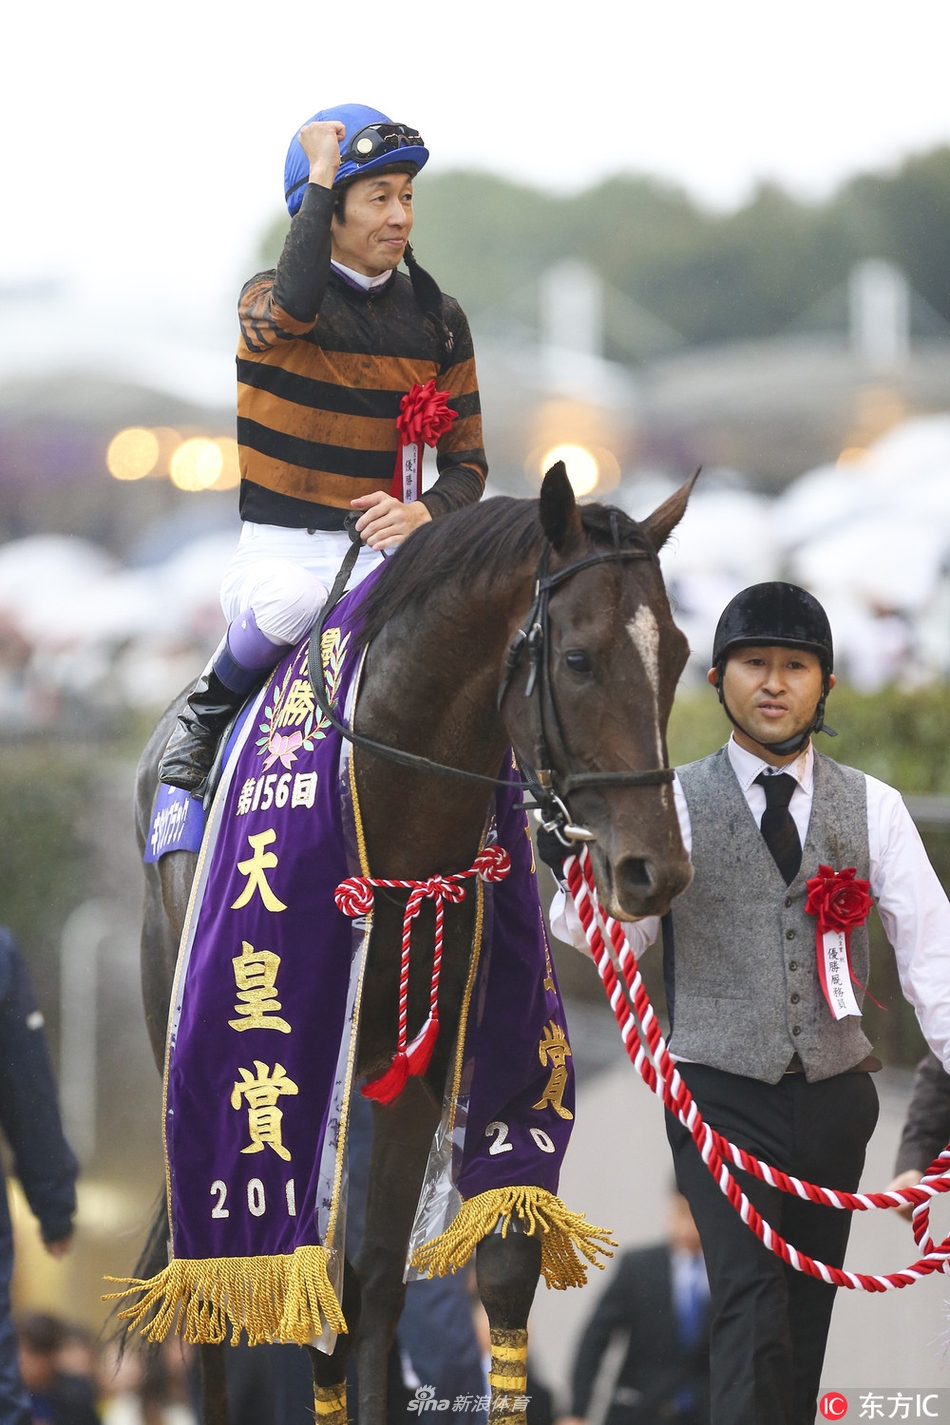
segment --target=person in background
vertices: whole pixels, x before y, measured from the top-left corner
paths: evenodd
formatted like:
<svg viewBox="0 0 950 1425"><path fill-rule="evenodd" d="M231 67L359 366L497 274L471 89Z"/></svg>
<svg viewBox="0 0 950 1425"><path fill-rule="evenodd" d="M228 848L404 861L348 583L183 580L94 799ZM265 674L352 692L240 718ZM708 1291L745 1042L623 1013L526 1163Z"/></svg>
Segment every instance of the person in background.
<svg viewBox="0 0 950 1425"><path fill-rule="evenodd" d="M64 1374L85 1378L91 1381L96 1379L99 1364L96 1344L93 1334L87 1328L67 1321L63 1326L62 1344L57 1354L56 1362L58 1370Z"/></svg>
<svg viewBox="0 0 950 1425"><path fill-rule="evenodd" d="M31 1210L38 1220L44 1246L53 1257L62 1258L70 1249L76 1205L75 1183L79 1167L62 1131L56 1091L43 1029L43 1017L37 1007L22 956L11 933L0 926L0 1125L13 1154L14 1168ZM16 1334L11 1314L10 1283L13 1266L13 1235L5 1185L0 1171L0 1425L29 1425L33 1418L30 1399L20 1374Z"/></svg>
<svg viewBox="0 0 950 1425"><path fill-rule="evenodd" d="M709 1425L709 1291L699 1237L687 1201L673 1188L664 1242L623 1253L578 1343L571 1381L571 1413L557 1425L586 1425L605 1353L618 1335L625 1339L624 1359L611 1389L603 1425L658 1425L662 1422L676 1422L680 1425Z"/></svg>
<svg viewBox="0 0 950 1425"><path fill-rule="evenodd" d="M19 1342L20 1368L24 1385L29 1393L33 1425L99 1425L93 1385L89 1378L65 1373L59 1368L58 1358L67 1340L67 1326L58 1318L46 1312L30 1312L18 1318L16 1325Z"/></svg>
<svg viewBox="0 0 950 1425"><path fill-rule="evenodd" d="M895 1177L888 1186L889 1190L915 1186L937 1156L950 1142L950 1077L934 1054L929 1051L917 1065L909 1104L895 1164ZM912 1208L909 1204L894 1210L909 1221L912 1216Z"/></svg>
<svg viewBox="0 0 950 1425"><path fill-rule="evenodd" d="M102 1425L198 1425L197 1378L193 1389L189 1369L197 1350L174 1335L157 1349L127 1349L120 1355L114 1345L107 1347L99 1363L99 1390ZM255 1425L274 1425L276 1418L265 1411L252 1418ZM306 1415L298 1415L296 1425L303 1425ZM232 1412L232 1425L240 1424Z"/></svg>
<svg viewBox="0 0 950 1425"><path fill-rule="evenodd" d="M98 1360L98 1404L102 1425L147 1425L142 1408L142 1388L144 1376L144 1362L142 1352L134 1350L125 1350L120 1353L116 1344L112 1342L106 1344Z"/></svg>

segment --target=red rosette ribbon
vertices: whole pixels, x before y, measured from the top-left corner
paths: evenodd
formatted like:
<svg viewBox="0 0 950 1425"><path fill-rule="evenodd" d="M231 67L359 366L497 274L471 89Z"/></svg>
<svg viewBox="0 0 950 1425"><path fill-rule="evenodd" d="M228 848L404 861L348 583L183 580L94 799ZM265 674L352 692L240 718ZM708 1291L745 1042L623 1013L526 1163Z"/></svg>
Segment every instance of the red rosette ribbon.
<svg viewBox="0 0 950 1425"><path fill-rule="evenodd" d="M421 467L422 445L436 446L441 436L449 431L458 413L447 405L451 392L437 390L435 378L422 385L417 383L402 397L396 423L399 440L391 492L394 497L403 500L416 499L421 491Z"/></svg>
<svg viewBox="0 0 950 1425"><path fill-rule="evenodd" d="M819 865L817 876L807 881L807 896L805 911L815 916L822 931L833 929L847 932L864 925L873 906L869 881L856 878L856 868L846 868L838 872L826 865Z"/></svg>
<svg viewBox="0 0 950 1425"><path fill-rule="evenodd" d="M395 420L403 445L413 442L422 442L433 448L442 435L450 429L457 414L447 403L450 395L449 391L437 391L434 377L424 385L416 384L402 398L400 405L400 414Z"/></svg>
<svg viewBox="0 0 950 1425"><path fill-rule="evenodd" d="M816 917L816 949L818 972L823 992L836 1021L857 1009L841 1008L847 1002L854 1002L850 985L844 986L840 983L842 967L835 962L833 950L830 959L824 936L830 932L844 937L847 977L867 993L854 975L851 963L850 934L852 930L864 925L873 906L869 882L856 877L856 868L846 868L837 872L831 867L821 863L816 876L806 881L807 893L805 912Z"/></svg>

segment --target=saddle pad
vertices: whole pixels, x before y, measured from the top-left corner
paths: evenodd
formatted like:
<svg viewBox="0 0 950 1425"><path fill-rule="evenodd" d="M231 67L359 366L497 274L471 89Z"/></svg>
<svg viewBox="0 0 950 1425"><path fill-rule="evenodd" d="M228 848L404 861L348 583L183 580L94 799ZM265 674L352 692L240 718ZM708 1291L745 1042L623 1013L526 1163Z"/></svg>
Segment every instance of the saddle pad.
<svg viewBox="0 0 950 1425"><path fill-rule="evenodd" d="M174 851L183 850L196 853L200 850L205 828L205 814L203 802L183 789L159 783L155 799L143 860L145 864L155 863L164 855ZM225 750L223 763L229 758L253 703L253 697L244 707L232 725Z"/></svg>

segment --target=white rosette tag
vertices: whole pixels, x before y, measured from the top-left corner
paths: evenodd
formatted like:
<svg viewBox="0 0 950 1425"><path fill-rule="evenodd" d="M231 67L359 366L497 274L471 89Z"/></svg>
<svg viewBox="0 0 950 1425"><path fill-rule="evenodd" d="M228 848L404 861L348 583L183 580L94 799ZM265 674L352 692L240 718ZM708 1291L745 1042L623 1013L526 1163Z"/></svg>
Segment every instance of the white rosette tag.
<svg viewBox="0 0 950 1425"><path fill-rule="evenodd" d="M849 963L846 932L838 930L826 930L822 936L822 959L820 967L820 976L829 1006L836 1021L850 1015L861 1017L861 1012L854 995Z"/></svg>
<svg viewBox="0 0 950 1425"><path fill-rule="evenodd" d="M402 446L401 460L402 476L402 499L404 503L415 502L419 497L420 444L416 442L410 442Z"/></svg>

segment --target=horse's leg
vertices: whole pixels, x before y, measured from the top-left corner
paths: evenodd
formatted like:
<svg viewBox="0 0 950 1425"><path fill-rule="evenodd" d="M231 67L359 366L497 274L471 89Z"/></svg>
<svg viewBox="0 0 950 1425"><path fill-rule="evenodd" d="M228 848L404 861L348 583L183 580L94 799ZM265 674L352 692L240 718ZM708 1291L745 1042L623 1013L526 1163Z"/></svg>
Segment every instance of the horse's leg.
<svg viewBox="0 0 950 1425"><path fill-rule="evenodd" d="M359 1326L361 1301L360 1284L355 1272L347 1260L344 1264L343 1296L342 1307L348 1329L347 1333L338 1335L332 1354L311 1347L307 1347L310 1358L314 1384L315 1425L347 1425L347 1365L354 1335Z"/></svg>
<svg viewBox="0 0 950 1425"><path fill-rule="evenodd" d="M199 1345L201 1413L201 1425L231 1425L226 1384L225 1354L228 1348L227 1343Z"/></svg>
<svg viewBox="0 0 950 1425"><path fill-rule="evenodd" d="M359 1425L386 1425L386 1387L387 1363L405 1296L404 1272L407 1247L431 1142L441 1113L430 1092L420 1079L410 1079L400 1097L389 1107L374 1106L374 1133L368 1185L365 1230L357 1264L362 1300L362 1315L356 1346L359 1382Z"/></svg>
<svg viewBox="0 0 950 1425"><path fill-rule="evenodd" d="M347 1425L347 1397L346 1366L349 1353L349 1341L347 1336L339 1336L332 1354L328 1354L311 1347L307 1347L313 1372L315 1425Z"/></svg>
<svg viewBox="0 0 950 1425"><path fill-rule="evenodd" d="M496 1425L526 1425L525 1402L527 1394L527 1320L539 1279L541 1262L541 1243L538 1234L530 1236L512 1229L516 1224L512 1223L505 1235L497 1231L482 1239L476 1250L476 1274L479 1293L489 1319L491 1348L489 1380L491 1395L489 1418Z"/></svg>

